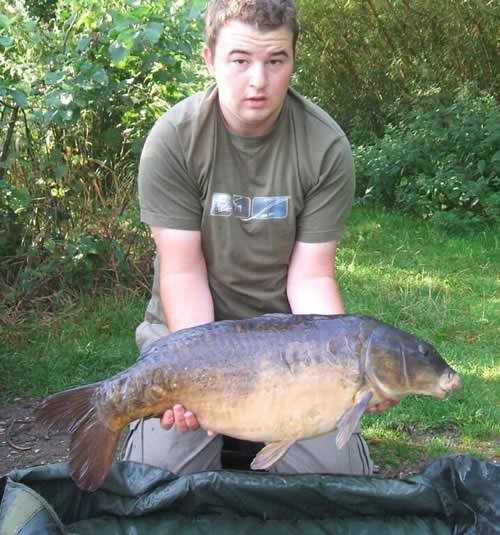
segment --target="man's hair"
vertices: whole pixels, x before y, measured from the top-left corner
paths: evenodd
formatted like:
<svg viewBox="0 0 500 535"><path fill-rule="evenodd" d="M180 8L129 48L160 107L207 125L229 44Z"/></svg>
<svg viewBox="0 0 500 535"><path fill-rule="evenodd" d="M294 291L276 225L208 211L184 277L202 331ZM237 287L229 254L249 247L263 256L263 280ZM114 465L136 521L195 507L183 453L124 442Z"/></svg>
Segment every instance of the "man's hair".
<svg viewBox="0 0 500 535"><path fill-rule="evenodd" d="M206 45L214 52L219 30L230 20L236 20L253 25L260 30L273 30L283 26L289 27L293 35L293 45L295 49L299 31L296 8L294 0L209 0L206 11L205 22Z"/></svg>

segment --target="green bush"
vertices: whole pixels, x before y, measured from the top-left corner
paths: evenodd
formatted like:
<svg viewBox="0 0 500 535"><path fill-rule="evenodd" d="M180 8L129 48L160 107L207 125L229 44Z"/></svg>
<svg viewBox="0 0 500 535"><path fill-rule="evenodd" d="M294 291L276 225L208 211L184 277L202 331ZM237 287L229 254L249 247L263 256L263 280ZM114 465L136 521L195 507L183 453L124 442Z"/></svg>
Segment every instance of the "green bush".
<svg viewBox="0 0 500 535"><path fill-rule="evenodd" d="M353 139L352 128L357 125L356 134L363 134L363 140L371 132L382 134L389 109L395 100L402 100L412 105L416 85L425 88L435 86L450 94L464 83L475 82L479 88L493 95L500 92L500 71L498 67L498 31L500 16L500 3L481 0L382 0L298 0L302 36L299 43L296 85L301 92L315 100L332 114Z"/></svg>
<svg viewBox="0 0 500 535"><path fill-rule="evenodd" d="M201 74L200 47L202 36L201 15L202 1L114 0L105 3L88 0L7 2L0 0L0 256L0 275L14 291L13 295L48 290L52 291L63 285L82 286L111 275L113 280L126 277L130 261L151 247L146 230L138 224L135 186L138 158L144 139L155 120L173 104L206 82Z"/></svg>
<svg viewBox="0 0 500 535"><path fill-rule="evenodd" d="M456 92L455 98L450 102L439 93L422 96L415 110L400 112L397 122L387 125L383 137L357 146L354 150L357 170L357 193L359 197L423 217L440 226L454 232L477 229L488 225L500 223L500 117L498 104L494 98L466 87Z"/></svg>

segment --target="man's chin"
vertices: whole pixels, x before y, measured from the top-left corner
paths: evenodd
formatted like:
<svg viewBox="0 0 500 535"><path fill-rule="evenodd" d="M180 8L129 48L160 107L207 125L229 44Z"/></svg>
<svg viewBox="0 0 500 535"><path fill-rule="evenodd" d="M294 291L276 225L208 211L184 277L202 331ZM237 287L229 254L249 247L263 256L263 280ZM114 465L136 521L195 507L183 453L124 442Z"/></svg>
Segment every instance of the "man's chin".
<svg viewBox="0 0 500 535"><path fill-rule="evenodd" d="M268 109L254 109L250 110L246 110L241 116L242 122L252 127L266 127L270 125L273 125L278 116L279 115L274 113Z"/></svg>

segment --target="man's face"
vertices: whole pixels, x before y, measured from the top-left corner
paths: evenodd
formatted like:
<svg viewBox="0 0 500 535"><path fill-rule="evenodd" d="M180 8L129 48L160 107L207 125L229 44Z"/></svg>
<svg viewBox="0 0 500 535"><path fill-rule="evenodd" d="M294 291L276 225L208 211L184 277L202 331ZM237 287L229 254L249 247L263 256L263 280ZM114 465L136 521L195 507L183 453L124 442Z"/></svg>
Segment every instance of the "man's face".
<svg viewBox="0 0 500 535"><path fill-rule="evenodd" d="M261 136L270 131L280 112L287 90L293 70L294 62L293 36L291 31L284 26L273 30L261 31L250 25L233 19L220 29L214 52L204 46L204 58L210 73L215 76L219 93L219 101L223 115L231 130L237 134L245 136Z"/></svg>

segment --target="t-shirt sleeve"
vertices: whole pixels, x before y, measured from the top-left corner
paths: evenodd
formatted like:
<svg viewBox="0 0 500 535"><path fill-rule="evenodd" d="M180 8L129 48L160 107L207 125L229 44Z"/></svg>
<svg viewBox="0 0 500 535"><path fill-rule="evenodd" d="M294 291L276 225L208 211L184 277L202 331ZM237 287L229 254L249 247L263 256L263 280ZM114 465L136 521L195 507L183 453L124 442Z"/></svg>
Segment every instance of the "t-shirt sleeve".
<svg viewBox="0 0 500 535"><path fill-rule="evenodd" d="M175 127L168 119L168 114L157 121L148 136L142 152L140 160L138 182L140 213L141 221L147 224L161 227L185 230L199 230L202 210L198 188L194 180L189 176L182 146Z"/></svg>
<svg viewBox="0 0 500 535"><path fill-rule="evenodd" d="M350 145L345 136L340 136L330 144L323 154L319 168L317 179L307 192L305 198L305 204L297 223L297 240L311 243L340 240L353 203L355 187L355 173L352 153Z"/></svg>

